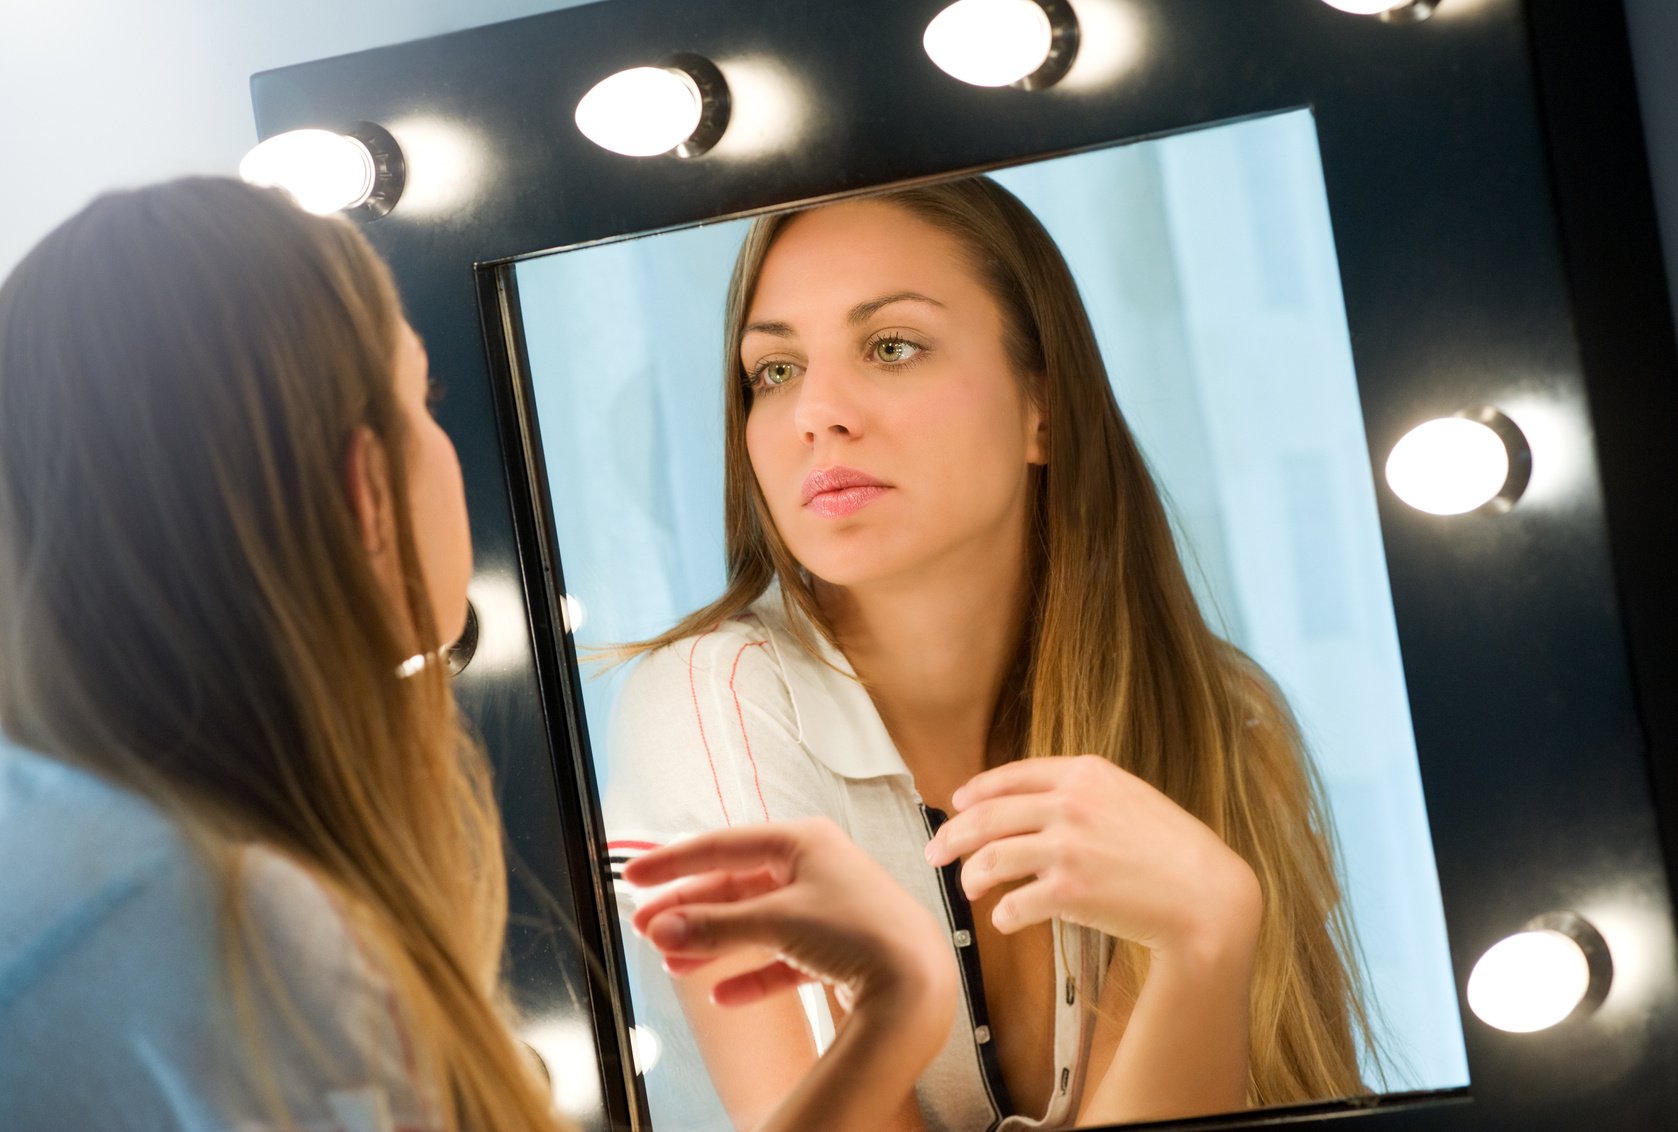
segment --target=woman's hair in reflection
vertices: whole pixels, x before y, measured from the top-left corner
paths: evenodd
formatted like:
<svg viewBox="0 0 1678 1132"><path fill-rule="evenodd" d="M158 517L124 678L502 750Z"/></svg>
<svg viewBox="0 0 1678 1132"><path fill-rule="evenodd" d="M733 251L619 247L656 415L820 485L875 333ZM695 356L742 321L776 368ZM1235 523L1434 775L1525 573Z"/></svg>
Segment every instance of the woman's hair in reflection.
<svg viewBox="0 0 1678 1132"><path fill-rule="evenodd" d="M1155 786L1210 827L1249 862L1263 886L1264 910L1252 997L1250 1103L1268 1105L1360 1093L1359 1043L1374 1052L1352 935L1337 883L1330 824L1296 724L1280 692L1256 664L1209 629L1191 591L1159 492L1113 397L1102 359L1074 280L1051 237L1026 207L989 178L972 178L879 195L956 239L1004 314L1009 360L1046 419L1050 462L1036 472L1031 601L1019 650L993 722L993 749L1020 751L1027 757L1098 753ZM635 652L675 642L739 614L777 580L785 603L831 637L805 575L776 531L746 450L745 427L752 396L739 361L743 326L764 261L789 215L759 218L745 240L729 287L725 332L725 508L729 584L723 597ZM1136 992L1147 967L1143 952L1133 945L1105 939L1117 959L1112 969Z"/></svg>
<svg viewBox="0 0 1678 1132"><path fill-rule="evenodd" d="M498 984L508 902L501 830L485 756L462 728L443 664L403 680L395 668L436 633L407 516L403 424L394 387L400 306L388 269L347 221L309 216L278 194L222 179L190 179L100 198L45 239L0 287L0 718L12 739L145 794L178 821L218 882L222 953L236 1037L259 1047L258 1009L292 1018L241 894L242 846L260 842L298 863L322 884L391 984L424 1086L446 1129L559 1128L545 1089L507 1028L511 1015ZM386 446L409 616L392 611L363 550L344 482L346 442L364 424ZM256 1084L289 1127L275 1083L258 1067Z"/></svg>

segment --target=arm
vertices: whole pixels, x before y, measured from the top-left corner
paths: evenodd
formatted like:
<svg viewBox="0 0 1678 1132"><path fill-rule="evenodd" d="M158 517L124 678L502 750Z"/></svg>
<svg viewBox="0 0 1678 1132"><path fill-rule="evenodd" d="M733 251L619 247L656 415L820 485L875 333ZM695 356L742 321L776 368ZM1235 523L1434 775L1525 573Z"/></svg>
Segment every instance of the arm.
<svg viewBox="0 0 1678 1132"><path fill-rule="evenodd" d="M661 951L673 973L684 977L727 961L729 974L711 977L710 999L721 1009L747 1009L804 982L819 980L832 986L845 1012L831 1047L757 1125L759 1132L790 1132L816 1127L835 1132L870 1132L887 1127L919 1127L912 1089L916 1080L948 1037L954 1014L957 973L940 929L930 915L832 823L820 819L745 827L708 834L646 855L626 868L626 879L638 884L661 884L688 877L685 884L661 894L636 913L633 926Z"/></svg>
<svg viewBox="0 0 1678 1132"><path fill-rule="evenodd" d="M750 946L672 981L713 1083L735 1128L747 1132L759 1128L818 1062L807 1016L798 998L791 994L775 994L748 1005L721 1007L713 999L715 987L724 980L771 964L776 959L772 950ZM881 1132L924 1132L918 1105L911 1094L895 1114L877 1125ZM829 1007L840 1026L842 1014L829 994Z"/></svg>
<svg viewBox="0 0 1678 1132"><path fill-rule="evenodd" d="M771 820L802 819L843 812L831 773L817 764L796 738L798 726L779 668L757 631L731 622L716 632L645 657L629 675L615 716L606 810L609 829L624 839L665 843L703 831ZM745 1006L719 1007L712 999L713 988L728 977L768 964L773 952L742 948L699 969L673 975L671 986L718 1095L736 1129L755 1129L818 1063L809 1023L797 995L781 994ZM911 1096L881 1132L921 1132L919 1110Z"/></svg>
<svg viewBox="0 0 1678 1132"><path fill-rule="evenodd" d="M1020 883L994 906L993 923L1005 933L1056 917L1138 944L1148 953L1147 970L1121 1033L1110 1023L1098 1030L1080 1122L1110 1122L1190 1116L1245 1107L1249 1052L1249 1003L1262 900L1254 871L1212 831L1157 790L1103 759L1089 757L1022 761L984 772L955 793L957 816L943 826L927 850L935 866L963 857L962 886L971 899L1000 885ZM1123 1012L1122 988L1110 979L1101 1010L1108 1020Z"/></svg>

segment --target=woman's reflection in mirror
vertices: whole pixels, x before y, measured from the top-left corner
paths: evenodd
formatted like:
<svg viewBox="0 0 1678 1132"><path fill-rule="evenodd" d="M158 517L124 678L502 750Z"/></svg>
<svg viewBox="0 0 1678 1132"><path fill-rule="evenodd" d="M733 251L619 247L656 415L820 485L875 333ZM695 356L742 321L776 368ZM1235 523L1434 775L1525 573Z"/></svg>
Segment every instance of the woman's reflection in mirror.
<svg viewBox="0 0 1678 1132"><path fill-rule="evenodd" d="M1118 408L1075 283L1052 240L1025 207L992 180L973 177L757 220L737 260L726 310L726 594L641 646L617 712L606 818L618 850L643 856L629 880L703 876L641 908L634 923L665 956L721 1101L741 1129L767 1121L849 1019L842 995L740 995L739 989L794 982L805 965L751 942L742 924L786 917L778 885L792 867L747 849L767 823L823 818L885 870L855 872L857 891L806 911L809 930L867 934L869 893L891 915L903 891L936 920L961 976L953 1028L903 1072L885 1128L1030 1129L1180 1116L1360 1094L1359 1050L1374 1054L1318 785L1287 704L1266 673L1207 626L1184 572L1161 495ZM655 848L708 830L700 848Z"/></svg>
<svg viewBox="0 0 1678 1132"><path fill-rule="evenodd" d="M568 1127L519 1042L500 977L507 900L500 825L483 753L461 727L444 663L403 665L459 635L472 563L460 471L450 440L430 415L428 363L384 265L348 221L309 216L281 195L228 180L191 179L99 198L39 243L0 287L0 720L19 749L0 753L0 1127L11 1129L554 1130Z"/></svg>

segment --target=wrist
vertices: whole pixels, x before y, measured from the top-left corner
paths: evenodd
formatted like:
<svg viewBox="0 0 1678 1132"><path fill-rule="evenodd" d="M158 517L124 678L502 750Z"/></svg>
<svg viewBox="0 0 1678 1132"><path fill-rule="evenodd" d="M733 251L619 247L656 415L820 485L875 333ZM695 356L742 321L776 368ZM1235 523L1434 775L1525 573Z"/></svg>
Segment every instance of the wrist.
<svg viewBox="0 0 1678 1132"><path fill-rule="evenodd" d="M948 1036L954 1019L958 980L954 957L946 949L906 950L896 961L855 989L846 1024L889 1033L891 1039L928 1048L927 1059L936 1053Z"/></svg>
<svg viewBox="0 0 1678 1132"><path fill-rule="evenodd" d="M1208 973L1232 969L1250 969L1258 945L1263 913L1263 894L1255 873L1243 859L1231 853L1231 865L1199 906L1200 914L1194 917L1163 947L1156 949L1154 959Z"/></svg>

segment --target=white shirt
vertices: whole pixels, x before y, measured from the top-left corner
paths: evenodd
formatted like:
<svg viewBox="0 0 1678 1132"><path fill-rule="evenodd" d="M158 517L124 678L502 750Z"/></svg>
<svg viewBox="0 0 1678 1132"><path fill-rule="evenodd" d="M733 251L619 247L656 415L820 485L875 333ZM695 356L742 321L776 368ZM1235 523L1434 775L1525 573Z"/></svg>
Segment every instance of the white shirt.
<svg viewBox="0 0 1678 1132"><path fill-rule="evenodd" d="M169 821L150 804L89 774L0 742L0 1044L0 1127L10 1132L102 1132L108 1128L192 1132L274 1132L240 1034L216 1026L216 1012L226 1007L215 896L202 863ZM406 1132L440 1125L427 1115L389 987L371 967L325 891L305 871L271 851L251 850L241 880L253 921L283 989L320 1045L321 1061L302 1050L282 1018L258 1005L257 1022L265 1064L302 1132Z"/></svg>
<svg viewBox="0 0 1678 1132"><path fill-rule="evenodd" d="M871 700L845 658L809 629L822 654L813 657L794 640L773 587L743 616L644 657L626 679L612 731L605 810L611 853L617 862L651 846L722 826L823 815L833 820L946 926L964 980L952 1035L917 1084L916 1094L928 1132L1021 1132L1070 1126L1084 1083L1089 1038L1075 994L1094 993L1100 977L1093 957L1083 957L1078 934L1054 923L1056 963L1055 1080L1047 1113L1015 1116L1008 1111L986 1020L972 919L951 865L943 882L923 856L935 822ZM805 999L820 1049L826 1001L818 994Z"/></svg>

